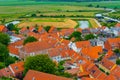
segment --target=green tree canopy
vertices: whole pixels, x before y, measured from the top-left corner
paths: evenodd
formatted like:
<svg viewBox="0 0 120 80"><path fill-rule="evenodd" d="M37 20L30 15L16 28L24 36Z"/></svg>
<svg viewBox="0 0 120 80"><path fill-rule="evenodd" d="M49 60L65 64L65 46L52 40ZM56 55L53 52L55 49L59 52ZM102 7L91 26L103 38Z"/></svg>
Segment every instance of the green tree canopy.
<svg viewBox="0 0 120 80"><path fill-rule="evenodd" d="M86 41L87 40L96 38L97 37L93 34L89 34L84 37Z"/></svg>
<svg viewBox="0 0 120 80"><path fill-rule="evenodd" d="M28 43L37 41L38 40L34 37L30 36L25 39L23 45L24 43L24 45Z"/></svg>
<svg viewBox="0 0 120 80"><path fill-rule="evenodd" d="M10 41L10 39L9 35L8 35L4 33L0 33L0 43L5 44L3 45L8 45Z"/></svg>
<svg viewBox="0 0 120 80"><path fill-rule="evenodd" d="M51 27L50 26L47 26L43 28L48 32L49 31Z"/></svg>
<svg viewBox="0 0 120 80"><path fill-rule="evenodd" d="M8 66L13 63L15 63L16 59L17 61L18 59L19 58L10 56L7 58L6 59L5 65Z"/></svg>
<svg viewBox="0 0 120 80"><path fill-rule="evenodd" d="M117 59L116 62L117 65L120 65L120 59Z"/></svg>
<svg viewBox="0 0 120 80"><path fill-rule="evenodd" d="M69 39L73 38L74 36L75 40L75 41L79 41L83 40L81 36L81 33L78 31L74 31L69 37Z"/></svg>
<svg viewBox="0 0 120 80"><path fill-rule="evenodd" d="M24 64L25 68L25 72L24 70L25 73L30 69L39 71L43 72L50 73L54 74L56 69L55 67L55 63L47 56L49 55L35 55L37 56L32 56L27 58L25 62L25 66Z"/></svg>
<svg viewBox="0 0 120 80"><path fill-rule="evenodd" d="M6 61L6 57L7 59L9 55L9 52L6 46L1 43L0 44L0 62L2 62Z"/></svg>
<svg viewBox="0 0 120 80"><path fill-rule="evenodd" d="M15 29L15 26L11 23L9 24L8 24L7 28L11 31Z"/></svg>

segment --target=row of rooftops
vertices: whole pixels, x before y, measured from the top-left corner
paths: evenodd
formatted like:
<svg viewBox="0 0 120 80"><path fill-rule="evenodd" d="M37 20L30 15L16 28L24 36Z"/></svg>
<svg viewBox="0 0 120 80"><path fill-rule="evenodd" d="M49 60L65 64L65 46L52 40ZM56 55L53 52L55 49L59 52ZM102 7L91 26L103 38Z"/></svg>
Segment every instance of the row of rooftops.
<svg viewBox="0 0 120 80"><path fill-rule="evenodd" d="M110 58L113 54L112 49L113 44L119 48L119 46L120 38L110 38L105 41L105 47L108 51L108 52L105 57L106 58L102 60L101 63L104 67L111 70L110 73L110 75L107 75L99 70L99 68L92 62L96 59L99 58L99 54L102 54L103 51L101 46L91 46L90 41L84 41L76 42L75 44L78 50L79 49L80 49L79 53L70 48L69 49L68 43L69 45L70 41L63 39L62 39L60 35L66 34L64 35L69 35L75 30L73 29L64 29L60 32L57 32L55 28L55 31L53 26L49 33L48 33L41 27L38 28L39 33L32 32L34 31L34 27L30 27L32 28L29 28L30 32L28 32L27 36L33 36L39 40L37 42L29 43L25 45L23 45L23 40L26 38L20 34L21 35L17 35L17 36L22 39L20 40L10 44L8 47L10 51L10 54L15 55L17 55L17 57L20 57L20 52L22 49L22 52L26 54L27 53L40 52L38 51L46 50L47 48L47 53L52 59L52 57L61 56L63 58L69 57L70 61L71 59L72 64L76 63L77 64L76 68L72 68L70 72L70 70L65 70L68 72L73 73L71 72L73 69L73 72L76 71L78 76L83 80L87 80L92 79L89 77L91 76L93 77L92 80L119 80L119 66L114 66L116 65L115 63L111 63L108 59L108 55ZM13 68L9 67L2 70L1 70L3 73L0 73L0 74L5 75L9 73L12 75L13 75L14 71L16 74L18 70L19 73L19 69L20 69L22 73L23 69L24 68L18 68L20 67L13 66ZM35 75L31 73L37 72L34 74L38 73L42 75L41 71L40 73L35 71L30 70L28 73L30 75ZM37 76L33 76L32 78L37 79ZM27 30L23 28L22 28L21 30ZM89 76L87 78L83 77L85 76ZM8 73L4 73L7 70ZM26 77L24 78L27 80L28 80ZM47 74L42 73L45 75ZM28 77L30 76L25 75ZM22 65L24 64L19 64ZM109 44L109 48L108 46ZM79 69L80 67L80 71ZM10 71L11 69L11 73ZM43 78L42 80L44 80ZM46 78L45 80L47 80Z"/></svg>

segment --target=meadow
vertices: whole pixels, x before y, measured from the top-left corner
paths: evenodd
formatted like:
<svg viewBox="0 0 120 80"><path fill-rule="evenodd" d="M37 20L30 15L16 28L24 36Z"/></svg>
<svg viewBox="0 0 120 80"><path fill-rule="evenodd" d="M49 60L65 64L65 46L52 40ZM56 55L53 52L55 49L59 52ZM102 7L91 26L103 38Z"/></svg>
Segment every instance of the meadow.
<svg viewBox="0 0 120 80"><path fill-rule="evenodd" d="M0 2L0 20L6 19L5 20L5 22L8 22L14 20L22 20L22 25L25 21L26 23L24 25L28 23L26 22L34 22L31 24L34 24L35 22L35 24L40 22L43 23L44 26L46 22L47 26L48 24L52 24L52 25L56 23L57 24L56 26L60 25L61 28L61 25L56 22L61 22L64 27L67 25L64 25L65 21L63 21L67 18L71 19L74 18L94 18L95 14L98 13L107 12L104 10L105 9L100 7L114 8L117 7L119 11L120 5L120 1L109 1L109 3L104 1L105 2L42 2L26 1L19 1L19 2L15 0L13 1L9 1L5 2L5 1ZM56 17L57 15L57 18L61 18L59 19L49 19L52 18ZM88 5L90 5L91 3L92 7L88 7ZM36 16L31 17L34 13ZM94 23L92 24L97 24L93 22L95 21L90 21ZM97 6L99 5L99 6L97 9L96 6ZM42 14L42 18L41 16ZM47 19L44 19L45 18ZM73 28L73 25L72 26Z"/></svg>

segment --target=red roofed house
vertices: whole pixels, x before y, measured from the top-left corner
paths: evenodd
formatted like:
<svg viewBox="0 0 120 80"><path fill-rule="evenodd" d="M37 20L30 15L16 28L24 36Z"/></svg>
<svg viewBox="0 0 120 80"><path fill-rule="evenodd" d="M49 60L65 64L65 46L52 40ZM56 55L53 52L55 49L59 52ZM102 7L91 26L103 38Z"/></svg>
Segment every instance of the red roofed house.
<svg viewBox="0 0 120 80"><path fill-rule="evenodd" d="M82 49L80 52L80 55L87 59L91 61L98 60L96 59L100 57L99 56L103 51L102 52L102 47L100 46L94 46L96 47L83 48Z"/></svg>
<svg viewBox="0 0 120 80"><path fill-rule="evenodd" d="M113 62L105 58L103 58L99 65L99 67L105 70L105 72L111 73L109 72L117 66L114 62Z"/></svg>
<svg viewBox="0 0 120 80"><path fill-rule="evenodd" d="M111 38L107 39L107 41L105 43L105 49L109 50L113 50L117 48L119 48L120 50L120 38Z"/></svg>
<svg viewBox="0 0 120 80"><path fill-rule="evenodd" d="M69 43L69 47L74 50L74 51L79 53L82 48L86 48L89 47L87 48L91 47L90 41L80 41L75 43L71 42Z"/></svg>
<svg viewBox="0 0 120 80"><path fill-rule="evenodd" d="M120 23L118 23L114 26L119 27L120 27Z"/></svg>
<svg viewBox="0 0 120 80"><path fill-rule="evenodd" d="M0 70L0 76L2 77L3 76L8 77L12 76L18 78L22 78L23 70L24 72L24 62L16 62L18 63L11 64L7 67L9 68L4 68Z"/></svg>
<svg viewBox="0 0 120 80"><path fill-rule="evenodd" d="M51 33L57 32L57 28L52 26L52 28L51 26L48 32Z"/></svg>
<svg viewBox="0 0 120 80"><path fill-rule="evenodd" d="M90 73L90 77L95 78L99 80L106 80L104 79L108 76L96 67L98 66L92 65L94 66L89 67L88 65L88 68L86 70Z"/></svg>
<svg viewBox="0 0 120 80"><path fill-rule="evenodd" d="M55 40L48 40L48 42L44 41L40 41L29 43L28 43L21 49L20 50L20 57L23 58L27 57L28 56L33 56L37 54L47 54L48 53L48 49L51 48L53 48L57 41Z"/></svg>
<svg viewBox="0 0 120 80"><path fill-rule="evenodd" d="M23 27L23 29L22 27L20 31L19 29L19 33L22 34L27 34L29 31L29 29L25 27Z"/></svg>
<svg viewBox="0 0 120 80"><path fill-rule="evenodd" d="M7 67L11 70L11 71L13 75L14 76L19 78L23 76L22 75L24 70L24 62L19 62L12 64Z"/></svg>
<svg viewBox="0 0 120 80"><path fill-rule="evenodd" d="M7 30L7 29L4 25L0 25L0 32L6 32Z"/></svg>
<svg viewBox="0 0 120 80"><path fill-rule="evenodd" d="M41 25L38 29L39 34L47 33L43 27Z"/></svg>
<svg viewBox="0 0 120 80"><path fill-rule="evenodd" d="M120 80L120 67L118 66L115 67L115 68L111 70L111 74L115 76L116 80Z"/></svg>
<svg viewBox="0 0 120 80"><path fill-rule="evenodd" d="M19 58L20 54L19 50L23 47L23 40L19 40L19 41L12 43L8 45L9 53L10 55L14 57L15 56Z"/></svg>
<svg viewBox="0 0 120 80"><path fill-rule="evenodd" d="M24 79L25 80L72 80L72 79L58 76L46 73L36 71L32 70L29 70L26 75Z"/></svg>

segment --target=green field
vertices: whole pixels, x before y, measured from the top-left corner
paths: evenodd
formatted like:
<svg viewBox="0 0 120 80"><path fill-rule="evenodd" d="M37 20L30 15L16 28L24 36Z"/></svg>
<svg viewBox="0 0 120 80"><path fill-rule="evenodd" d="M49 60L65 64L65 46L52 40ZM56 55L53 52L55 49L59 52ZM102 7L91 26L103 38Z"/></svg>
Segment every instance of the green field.
<svg viewBox="0 0 120 80"><path fill-rule="evenodd" d="M96 13L98 13L107 12L104 10L105 9L100 7L104 7L113 8L115 7L120 8L120 1L114 1L104 2L106 1L102 2L42 2L26 1L19 1L19 2L15 0L13 1L4 1L0 2L0 20L6 19L5 20L5 22L7 22L18 19L23 20L28 18L89 18L94 17ZM33 22L40 22L45 20L39 20L39 21L34 20ZM31 17L32 14L34 14L37 16L35 17ZM92 4L93 7L88 7L89 4ZM118 15L119 17L119 13L115 14L110 14L113 15ZM51 22L55 22L55 20L52 20L50 19ZM99 6L99 8L95 8L98 4ZM62 20L58 20L59 23ZM48 22L49 22L49 20L45 21ZM117 10L119 10L118 8ZM42 17L41 16L42 14Z"/></svg>
<svg viewBox="0 0 120 80"><path fill-rule="evenodd" d="M15 19L22 16L22 17L27 15L36 14L39 16L39 15L52 16L61 15L70 16L74 15L72 16L77 16L92 17L95 15L93 14L104 12L104 10L100 8L93 8L96 7L98 4L101 7L106 7L113 8L115 7L120 8L120 1L113 1L109 2L109 5L108 2L77 2L79 3L75 2L58 2L60 3L56 2L42 2L26 1L9 1L5 2L3 1L1 2L0 3L0 18L11 18ZM86 6L90 4L94 5L92 6L94 7L88 7Z"/></svg>

